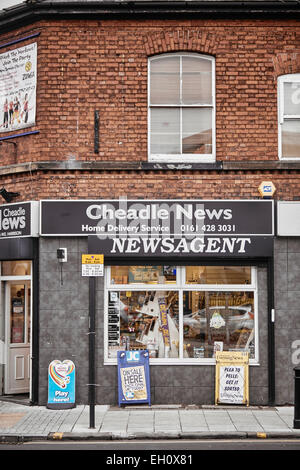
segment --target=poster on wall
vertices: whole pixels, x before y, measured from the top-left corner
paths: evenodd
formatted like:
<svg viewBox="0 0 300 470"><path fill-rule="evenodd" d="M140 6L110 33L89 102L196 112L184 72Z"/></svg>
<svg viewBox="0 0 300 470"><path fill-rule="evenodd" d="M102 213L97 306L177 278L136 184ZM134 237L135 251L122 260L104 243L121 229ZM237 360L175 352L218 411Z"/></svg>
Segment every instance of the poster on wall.
<svg viewBox="0 0 300 470"><path fill-rule="evenodd" d="M150 407L151 402L150 395L150 385L149 362L149 355L148 350L128 350L124 351L118 351L118 378L119 400L119 406L126 404L148 403Z"/></svg>
<svg viewBox="0 0 300 470"><path fill-rule="evenodd" d="M34 43L0 54L0 132L7 132L29 127L35 125L36 105L36 88L37 66L37 43Z"/></svg>
<svg viewBox="0 0 300 470"><path fill-rule="evenodd" d="M54 409L66 409L75 407L75 364L70 360L65 360L61 362L60 360L54 360L49 364L48 371L48 401L47 408Z"/></svg>
<svg viewBox="0 0 300 470"><path fill-rule="evenodd" d="M218 404L224 403L229 404L244 404L249 405L249 353L244 351L216 351L216 366L215 403Z"/></svg>

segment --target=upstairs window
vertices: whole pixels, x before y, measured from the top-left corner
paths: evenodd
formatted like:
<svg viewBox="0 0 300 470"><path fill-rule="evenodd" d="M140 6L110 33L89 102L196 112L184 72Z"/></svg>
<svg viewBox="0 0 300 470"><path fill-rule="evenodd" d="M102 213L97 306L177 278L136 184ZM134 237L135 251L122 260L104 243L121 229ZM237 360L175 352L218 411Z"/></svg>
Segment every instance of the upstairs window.
<svg viewBox="0 0 300 470"><path fill-rule="evenodd" d="M149 160L164 162L215 162L215 83L214 58L197 54L176 53L152 57L149 61L149 88L148 92L149 114L148 118L149 126Z"/></svg>
<svg viewBox="0 0 300 470"><path fill-rule="evenodd" d="M284 159L300 159L300 74L291 74L279 77L278 82L278 101L279 117L278 121L279 139L278 138L279 146L279 158Z"/></svg>

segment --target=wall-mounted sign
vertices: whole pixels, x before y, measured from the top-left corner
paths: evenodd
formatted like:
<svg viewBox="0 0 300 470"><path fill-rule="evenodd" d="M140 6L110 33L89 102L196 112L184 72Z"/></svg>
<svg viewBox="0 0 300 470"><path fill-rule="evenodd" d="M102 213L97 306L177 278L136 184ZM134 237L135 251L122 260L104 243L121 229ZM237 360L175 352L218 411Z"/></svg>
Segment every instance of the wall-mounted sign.
<svg viewBox="0 0 300 470"><path fill-rule="evenodd" d="M35 201L31 202L25 202L1 205L0 208L0 240L4 238L16 238L23 237L38 236L39 224L38 217L39 219L39 203Z"/></svg>
<svg viewBox="0 0 300 470"><path fill-rule="evenodd" d="M54 409L66 409L75 407L75 364L70 360L65 360L62 362L59 360L55 360L50 363L48 370L48 401L47 408Z"/></svg>
<svg viewBox="0 0 300 470"><path fill-rule="evenodd" d="M249 405L249 353L241 351L216 351L216 364L215 387L215 403L218 404L224 403L231 404L244 404Z"/></svg>
<svg viewBox="0 0 300 470"><path fill-rule="evenodd" d="M272 238L274 234L273 201L262 200L248 201L156 200L127 200L121 199L108 201L41 201L41 224L40 231L42 236L91 236L90 253L102 253L108 257L137 256L196 256L272 256Z"/></svg>
<svg viewBox="0 0 300 470"><path fill-rule="evenodd" d="M277 201L277 236L300 236L300 201Z"/></svg>
<svg viewBox="0 0 300 470"><path fill-rule="evenodd" d="M127 350L125 351L118 351L117 357L118 359L118 376L119 398L119 407L123 404L129 404L146 403L151 404L150 389L149 358L149 354L148 350Z"/></svg>
<svg viewBox="0 0 300 470"><path fill-rule="evenodd" d="M0 54L0 108L3 113L1 117L0 132L7 132L35 125L36 105L36 90L37 68L37 43L34 43Z"/></svg>
<svg viewBox="0 0 300 470"><path fill-rule="evenodd" d="M273 183L272 181L264 181L259 185L258 189L261 196L264 197L269 198L267 197L272 197L276 190L276 188Z"/></svg>
<svg viewBox="0 0 300 470"><path fill-rule="evenodd" d="M82 257L82 276L103 276L104 274L104 256L100 254L83 254Z"/></svg>

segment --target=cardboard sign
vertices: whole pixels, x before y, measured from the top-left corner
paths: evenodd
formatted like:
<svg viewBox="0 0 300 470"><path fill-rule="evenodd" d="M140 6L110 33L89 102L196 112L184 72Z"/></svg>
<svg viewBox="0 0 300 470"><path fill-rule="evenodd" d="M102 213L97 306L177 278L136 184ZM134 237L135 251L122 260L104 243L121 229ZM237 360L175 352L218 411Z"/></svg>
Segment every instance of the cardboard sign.
<svg viewBox="0 0 300 470"><path fill-rule="evenodd" d="M66 409L75 407L75 364L70 360L65 360L62 362L59 360L55 360L50 363L48 370L49 375L48 380L48 401L47 408L54 409Z"/></svg>
<svg viewBox="0 0 300 470"><path fill-rule="evenodd" d="M127 351L118 351L118 376L119 398L119 407L123 404L150 403L150 385L149 362L149 354L148 350L131 350Z"/></svg>
<svg viewBox="0 0 300 470"><path fill-rule="evenodd" d="M249 407L249 353L241 351L216 351L216 372L215 395L215 403L217 404L221 403L234 404L245 404Z"/></svg>

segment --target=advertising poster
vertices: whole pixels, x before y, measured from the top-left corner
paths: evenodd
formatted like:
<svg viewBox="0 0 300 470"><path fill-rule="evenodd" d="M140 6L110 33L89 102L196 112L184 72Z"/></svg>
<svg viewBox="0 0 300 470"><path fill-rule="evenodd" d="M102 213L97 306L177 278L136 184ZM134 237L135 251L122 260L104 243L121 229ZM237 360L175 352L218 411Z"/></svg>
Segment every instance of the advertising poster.
<svg viewBox="0 0 300 470"><path fill-rule="evenodd" d="M65 360L62 362L59 360L55 360L50 363L48 370L48 401L47 408L54 409L66 409L75 407L75 364L70 360Z"/></svg>
<svg viewBox="0 0 300 470"><path fill-rule="evenodd" d="M34 43L0 54L0 132L7 132L28 127L35 125L36 105L36 88L37 66L37 44Z"/></svg>
<svg viewBox="0 0 300 470"><path fill-rule="evenodd" d="M249 405L249 353L242 351L216 351L216 399L215 397L216 404L222 403L233 404L244 404Z"/></svg>
<svg viewBox="0 0 300 470"><path fill-rule="evenodd" d="M150 386L149 363L149 355L148 350L131 350L127 351L118 351L118 375L119 397L119 407L123 404L150 403Z"/></svg>

